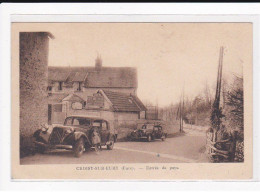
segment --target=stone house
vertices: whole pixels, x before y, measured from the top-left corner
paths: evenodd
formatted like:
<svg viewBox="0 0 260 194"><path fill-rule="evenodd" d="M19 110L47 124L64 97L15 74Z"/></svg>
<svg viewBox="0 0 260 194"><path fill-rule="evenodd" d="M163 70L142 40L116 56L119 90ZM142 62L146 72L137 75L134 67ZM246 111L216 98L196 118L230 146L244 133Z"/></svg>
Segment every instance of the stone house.
<svg viewBox="0 0 260 194"><path fill-rule="evenodd" d="M65 117L72 115L80 115L97 116L105 118L116 126L122 125L123 124L128 125L136 123L140 119L145 119L146 108L136 94L137 86L137 72L135 68L125 67L102 67L102 61L99 56L96 60L95 67L55 67L49 66L48 71L48 120L49 124L54 123L63 123Z"/></svg>

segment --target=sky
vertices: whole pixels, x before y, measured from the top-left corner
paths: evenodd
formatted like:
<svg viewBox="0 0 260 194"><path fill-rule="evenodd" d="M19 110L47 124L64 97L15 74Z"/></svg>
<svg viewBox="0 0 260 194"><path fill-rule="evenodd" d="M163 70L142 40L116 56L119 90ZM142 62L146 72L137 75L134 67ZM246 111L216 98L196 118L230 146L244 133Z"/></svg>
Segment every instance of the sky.
<svg viewBox="0 0 260 194"><path fill-rule="evenodd" d="M145 102L158 103L161 107L176 103L179 101L183 87L186 96L191 97L201 93L207 82L210 87L214 86L216 82L220 46L224 46L225 50L224 54L223 67L224 78L230 79L233 74L242 75L243 71L243 65L252 65L252 23L14 23L12 26L13 30L22 31L47 31L52 33L56 38L49 41L49 66L94 66L96 57L98 53L102 56L103 66L118 67L136 67L138 74L138 87L137 94L140 99Z"/></svg>

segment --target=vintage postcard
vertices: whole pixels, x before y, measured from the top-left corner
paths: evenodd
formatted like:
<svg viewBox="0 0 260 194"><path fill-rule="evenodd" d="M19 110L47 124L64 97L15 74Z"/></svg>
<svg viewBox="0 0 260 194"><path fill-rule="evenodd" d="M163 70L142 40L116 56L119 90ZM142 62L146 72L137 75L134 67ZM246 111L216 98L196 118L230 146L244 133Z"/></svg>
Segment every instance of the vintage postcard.
<svg viewBox="0 0 260 194"><path fill-rule="evenodd" d="M253 175L253 159L252 94L253 24L249 22L181 23L168 22L110 23L83 22L79 23L29 23L11 23L12 60L12 179L70 179L93 180L250 180Z"/></svg>

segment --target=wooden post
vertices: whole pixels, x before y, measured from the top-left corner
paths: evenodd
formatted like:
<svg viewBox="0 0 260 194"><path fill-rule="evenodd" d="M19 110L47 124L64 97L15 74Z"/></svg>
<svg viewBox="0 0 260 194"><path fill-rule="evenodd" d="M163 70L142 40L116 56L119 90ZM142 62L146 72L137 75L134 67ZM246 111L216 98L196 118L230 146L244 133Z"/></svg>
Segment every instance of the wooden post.
<svg viewBox="0 0 260 194"><path fill-rule="evenodd" d="M180 126L180 132L182 132L182 120L181 122L182 119L182 115L181 117L182 113L181 101L180 100L179 107L179 112Z"/></svg>
<svg viewBox="0 0 260 194"><path fill-rule="evenodd" d="M236 149L237 137L237 131L234 131L234 132L231 137L232 137L232 140L230 150L230 162L234 162L235 158Z"/></svg>
<svg viewBox="0 0 260 194"><path fill-rule="evenodd" d="M185 111L184 106L184 87L183 89L183 97L182 101L183 99L182 106L182 133L183 131L184 117L184 109Z"/></svg>
<svg viewBox="0 0 260 194"><path fill-rule="evenodd" d="M223 58L223 47L220 48L219 62L217 78L217 84L216 89L215 98L212 109L211 121L212 127L215 132L219 130L220 128L221 120L220 122L221 117L220 102L221 84L222 80L222 76ZM217 136L217 134L214 135Z"/></svg>

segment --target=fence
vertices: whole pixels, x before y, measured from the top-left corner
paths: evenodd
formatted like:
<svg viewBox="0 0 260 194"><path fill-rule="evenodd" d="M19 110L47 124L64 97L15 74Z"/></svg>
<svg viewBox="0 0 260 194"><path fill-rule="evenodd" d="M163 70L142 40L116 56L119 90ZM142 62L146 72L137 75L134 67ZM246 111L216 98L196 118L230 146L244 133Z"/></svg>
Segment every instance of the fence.
<svg viewBox="0 0 260 194"><path fill-rule="evenodd" d="M237 142L236 138L236 134L233 135L226 139L222 140L217 140L217 132L207 132L207 140L206 149L209 159L213 162L232 162L235 160L236 150L236 146Z"/></svg>

